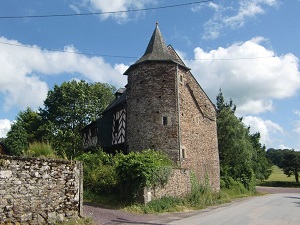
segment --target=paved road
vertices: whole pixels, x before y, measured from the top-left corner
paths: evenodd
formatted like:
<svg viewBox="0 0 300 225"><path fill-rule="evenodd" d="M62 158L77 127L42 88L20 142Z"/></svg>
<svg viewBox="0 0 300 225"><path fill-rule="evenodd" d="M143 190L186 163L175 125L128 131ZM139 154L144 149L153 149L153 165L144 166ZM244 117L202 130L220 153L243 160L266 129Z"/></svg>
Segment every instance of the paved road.
<svg viewBox="0 0 300 225"><path fill-rule="evenodd" d="M204 210L176 213L170 213L155 215L134 214L118 210L106 209L88 205L84 205L84 212L85 216L92 217L97 224L102 225L165 225L169 224L178 225L257 225L300 225L300 188L283 188L261 187L257 187L257 191L270 193L270 194L262 196L246 198L235 200L231 203L210 207Z"/></svg>
<svg viewBox="0 0 300 225"><path fill-rule="evenodd" d="M255 197L246 199L245 201L235 202L229 205L215 209L206 211L200 211L198 215L175 221L168 224L177 225L300 225L300 193L277 193L268 195Z"/></svg>

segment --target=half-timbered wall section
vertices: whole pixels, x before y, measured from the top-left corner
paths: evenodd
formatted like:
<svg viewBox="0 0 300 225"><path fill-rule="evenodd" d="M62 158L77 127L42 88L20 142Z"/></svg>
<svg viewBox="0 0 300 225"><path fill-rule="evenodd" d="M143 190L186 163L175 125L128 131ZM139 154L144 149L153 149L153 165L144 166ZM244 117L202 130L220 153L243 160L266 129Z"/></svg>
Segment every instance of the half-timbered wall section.
<svg viewBox="0 0 300 225"><path fill-rule="evenodd" d="M120 144L125 142L125 137L126 117L126 112L125 108L121 110L120 110L115 113L114 112L112 130L113 130L112 135L112 143L113 145Z"/></svg>
<svg viewBox="0 0 300 225"><path fill-rule="evenodd" d="M84 130L83 135L83 145L84 149L97 146L98 142L98 127L96 123L92 123L94 124L90 124L90 126L86 129Z"/></svg>

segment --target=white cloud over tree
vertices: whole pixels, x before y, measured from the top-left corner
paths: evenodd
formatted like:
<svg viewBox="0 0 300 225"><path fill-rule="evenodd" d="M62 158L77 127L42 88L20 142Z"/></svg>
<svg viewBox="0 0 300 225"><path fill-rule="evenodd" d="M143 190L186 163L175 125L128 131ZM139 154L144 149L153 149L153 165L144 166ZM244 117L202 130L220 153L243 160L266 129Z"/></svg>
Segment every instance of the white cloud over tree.
<svg viewBox="0 0 300 225"><path fill-rule="evenodd" d="M11 125L11 122L7 119L0 119L0 138L3 137L5 137L7 133L10 129Z"/></svg>
<svg viewBox="0 0 300 225"><path fill-rule="evenodd" d="M283 134L283 128L279 125L269 120L263 120L262 118L253 116L247 116L243 118L243 122L246 126L250 126L250 132L253 133L259 132L261 136L261 140L260 141L261 143L266 145L269 146L274 144L273 134Z"/></svg>
<svg viewBox="0 0 300 225"><path fill-rule="evenodd" d="M22 109L28 107L37 108L38 106L42 106L43 102L46 97L49 88L46 82L42 80L42 76L51 76L65 74L75 74L87 80L94 82L98 81L115 85L118 87L126 84L126 77L120 72L120 68L127 68L123 64L112 66L100 57L89 57L80 54L68 53L66 52L76 52L77 50L72 46L65 47L65 52L51 51L43 50L37 46L26 46L20 47L22 44L14 40L9 40L3 37L0 37L0 66L1 70L0 83L0 94L4 96L4 108L8 111L11 107L16 106Z"/></svg>

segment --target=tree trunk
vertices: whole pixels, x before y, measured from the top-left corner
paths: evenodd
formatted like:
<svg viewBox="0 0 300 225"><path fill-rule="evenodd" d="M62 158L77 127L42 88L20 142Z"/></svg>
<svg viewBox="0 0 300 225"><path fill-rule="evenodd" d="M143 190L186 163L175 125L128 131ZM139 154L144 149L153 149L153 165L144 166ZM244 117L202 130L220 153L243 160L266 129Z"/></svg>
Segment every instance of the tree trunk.
<svg viewBox="0 0 300 225"><path fill-rule="evenodd" d="M295 171L295 177L296 183L299 183L299 175L298 171Z"/></svg>

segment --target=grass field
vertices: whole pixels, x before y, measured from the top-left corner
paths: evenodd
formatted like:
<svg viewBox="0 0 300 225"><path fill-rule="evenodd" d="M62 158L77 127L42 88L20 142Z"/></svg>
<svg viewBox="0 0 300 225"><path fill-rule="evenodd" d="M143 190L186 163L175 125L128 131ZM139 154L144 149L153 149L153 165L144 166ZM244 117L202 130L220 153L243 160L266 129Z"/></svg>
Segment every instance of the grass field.
<svg viewBox="0 0 300 225"><path fill-rule="evenodd" d="M295 182L295 180L294 176L287 177L279 167L275 166L273 166L272 169L272 173L267 181L260 182L257 184L263 186L282 187L300 187L300 185Z"/></svg>

